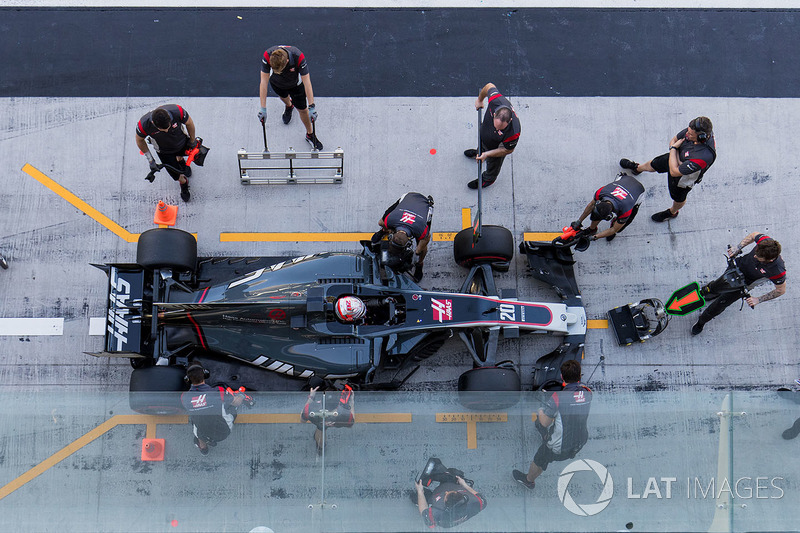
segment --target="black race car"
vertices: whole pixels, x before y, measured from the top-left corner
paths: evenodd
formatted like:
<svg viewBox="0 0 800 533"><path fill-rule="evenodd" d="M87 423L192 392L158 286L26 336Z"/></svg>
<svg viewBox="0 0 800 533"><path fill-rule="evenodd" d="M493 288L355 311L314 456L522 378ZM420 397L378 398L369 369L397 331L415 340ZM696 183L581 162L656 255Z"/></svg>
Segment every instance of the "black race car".
<svg viewBox="0 0 800 533"><path fill-rule="evenodd" d="M473 367L459 378L459 391L520 391L520 379L511 364L497 363L497 342L501 334L507 338L530 332L547 332L565 337L559 349L540 358L535 365L534 388L558 378L561 361L581 357L587 320L573 275L571 250L546 243L522 242L519 250L526 254L533 276L551 284L563 301L559 303L520 302L512 291L497 291L491 269L507 271L514 252L513 238L506 228L484 225L480 240L474 244L472 228L461 231L454 241L455 260L470 270L459 293L422 290L405 272L411 264L398 264L387 253L386 241L375 244L363 240L360 253L321 253L291 258L261 257L242 258L226 257L198 258L195 236L177 229L159 228L144 232L138 241L137 263L96 265L109 275L105 351L91 355L130 357L134 368L130 384L131 392L184 390L185 365L199 353L210 353L297 378L345 379L364 388L396 388L452 335L459 334L472 356ZM131 394L131 408L144 413L165 413L180 410L173 395ZM346 296L357 296L366 306L366 315L354 322L344 322L334 313L337 300ZM461 395L466 405L484 404L478 396ZM393 372L391 381L379 378L388 370Z"/></svg>

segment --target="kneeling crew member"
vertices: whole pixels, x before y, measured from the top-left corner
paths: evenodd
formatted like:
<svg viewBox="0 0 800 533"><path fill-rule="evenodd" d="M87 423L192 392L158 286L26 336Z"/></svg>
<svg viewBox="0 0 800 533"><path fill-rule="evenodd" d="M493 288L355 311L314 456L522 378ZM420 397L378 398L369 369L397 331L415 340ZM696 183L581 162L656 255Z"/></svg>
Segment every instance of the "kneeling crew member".
<svg viewBox="0 0 800 533"><path fill-rule="evenodd" d="M391 234L391 241L398 249L403 250L411 238L416 239L417 244L416 249L417 260L415 269L412 277L417 283L423 278L423 266L431 236L431 226L434 202L431 196L426 197L416 192L411 192L403 195L387 209L379 222L381 229L373 235L372 242L377 243L386 234Z"/></svg>
<svg viewBox="0 0 800 533"><path fill-rule="evenodd" d="M191 384L190 390L181 394L181 401L184 407L189 413L189 420L193 427L194 443L202 455L207 455L209 451L209 446L216 446L218 442L226 439L230 433L237 415L236 408L240 406L244 400L244 395L227 393L222 386L211 387L205 383L207 372L200 363L192 363L187 370L187 376Z"/></svg>
<svg viewBox="0 0 800 533"><path fill-rule="evenodd" d="M637 214L644 195L645 188L637 179L621 172L615 181L597 190L593 198L587 205L577 222L579 226L588 215L591 221L589 228L592 232L596 232L600 221L604 220L613 221L609 229L596 234L592 239L596 240L604 237L609 241L613 240L615 236L630 224Z"/></svg>
<svg viewBox="0 0 800 533"><path fill-rule="evenodd" d="M419 512L425 523L431 528L437 527L450 528L460 524L477 514L486 507L486 499L476 491L460 476L455 476L456 483L448 481L440 482L435 490L431 491L423 487L422 480L417 480L415 484L416 492L416 501Z"/></svg>
<svg viewBox="0 0 800 533"><path fill-rule="evenodd" d="M733 257L749 244L756 243L755 249L735 261L744 276L747 286L763 283L769 280L775 285L773 290L759 297L749 296L745 302L752 307L769 300L779 297L786 292L786 274L784 262L780 255L782 246L775 240L764 234L753 232L744 238L737 247L728 250L728 256ZM730 305L740 299L741 295L736 292L718 294L723 279L719 278L704 287L700 292L706 300L713 300L701 314L698 320L693 326L691 332L693 336L702 332L705 324L720 314Z"/></svg>

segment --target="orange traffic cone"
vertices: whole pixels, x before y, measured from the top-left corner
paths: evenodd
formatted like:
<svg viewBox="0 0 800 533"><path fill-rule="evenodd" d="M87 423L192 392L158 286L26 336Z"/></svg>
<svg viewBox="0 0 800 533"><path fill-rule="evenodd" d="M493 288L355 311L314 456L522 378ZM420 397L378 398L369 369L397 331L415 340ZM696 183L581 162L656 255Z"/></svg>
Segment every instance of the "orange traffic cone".
<svg viewBox="0 0 800 533"><path fill-rule="evenodd" d="M142 444L142 448L141 461L164 461L165 443L165 439L152 439L144 438Z"/></svg>
<svg viewBox="0 0 800 533"><path fill-rule="evenodd" d="M176 221L178 206L174 205L168 205L163 201L159 201L154 216L154 223L161 226L175 226Z"/></svg>

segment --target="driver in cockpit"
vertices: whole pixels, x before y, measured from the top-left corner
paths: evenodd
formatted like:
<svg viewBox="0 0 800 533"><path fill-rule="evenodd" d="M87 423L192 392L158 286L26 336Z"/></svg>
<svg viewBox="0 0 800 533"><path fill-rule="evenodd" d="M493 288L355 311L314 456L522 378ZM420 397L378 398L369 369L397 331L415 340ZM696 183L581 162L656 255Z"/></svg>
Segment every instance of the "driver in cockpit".
<svg viewBox="0 0 800 533"><path fill-rule="evenodd" d="M396 310L392 312L394 308L391 304L397 304L396 299L392 297L378 298L371 298L366 303L360 297L350 295L340 297L336 300L335 307L335 315L339 321L347 324L366 325L391 324L400 312Z"/></svg>

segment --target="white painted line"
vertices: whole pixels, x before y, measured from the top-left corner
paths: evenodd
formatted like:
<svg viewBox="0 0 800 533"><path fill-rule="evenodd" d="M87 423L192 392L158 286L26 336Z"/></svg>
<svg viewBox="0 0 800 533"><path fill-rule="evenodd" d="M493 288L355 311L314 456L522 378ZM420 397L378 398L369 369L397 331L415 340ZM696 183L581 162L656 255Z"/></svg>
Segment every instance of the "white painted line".
<svg viewBox="0 0 800 533"><path fill-rule="evenodd" d="M91 317L89 327L89 336L104 336L106 328L105 326L106 322L106 317Z"/></svg>
<svg viewBox="0 0 800 533"><path fill-rule="evenodd" d="M496 9L547 8L597 8L648 9L797 9L797 0L596 0L363 0L272 0L269 4L268 8L388 8L425 9L448 8L492 8ZM0 0L0 7L22 7L45 8L50 7L109 8L187 8L186 0L135 0L119 2L108 0ZM266 8L264 0L239 0L228 2L221 0L192 0L190 8Z"/></svg>
<svg viewBox="0 0 800 533"><path fill-rule="evenodd" d="M58 336L63 335L63 330L64 318L0 318L0 336Z"/></svg>

